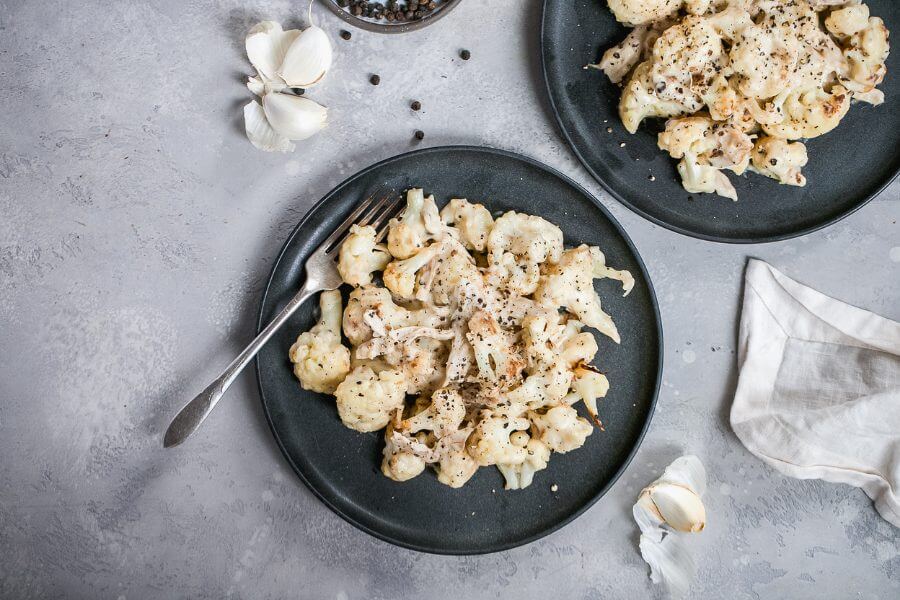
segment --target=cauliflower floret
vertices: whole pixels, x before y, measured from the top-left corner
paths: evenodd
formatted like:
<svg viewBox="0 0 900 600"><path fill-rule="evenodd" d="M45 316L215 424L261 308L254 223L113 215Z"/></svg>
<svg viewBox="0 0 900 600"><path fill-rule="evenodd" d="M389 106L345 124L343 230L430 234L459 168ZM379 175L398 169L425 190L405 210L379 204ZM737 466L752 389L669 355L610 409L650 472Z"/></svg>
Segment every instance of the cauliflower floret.
<svg viewBox="0 0 900 600"><path fill-rule="evenodd" d="M447 356L447 347L443 342L454 337L453 331L428 327L413 326L385 330L383 334L376 335L356 348L355 359L366 360L382 357L387 364L402 371L407 384L406 391L411 394L429 392L439 386L445 377L445 368Z"/></svg>
<svg viewBox="0 0 900 600"><path fill-rule="evenodd" d="M419 298L428 292L428 277L420 272L428 266L441 252L443 247L442 243L433 243L410 257L402 260L394 260L387 265L383 273L383 280L386 287L395 295L402 299L411 300Z"/></svg>
<svg viewBox="0 0 900 600"><path fill-rule="evenodd" d="M401 482L414 478L423 472L426 466L426 461L409 450L398 445L393 435L393 428L389 423L385 431L385 447L383 451L383 458L381 468L383 474L394 481ZM417 438L419 442L424 443L425 435L423 434Z"/></svg>
<svg viewBox="0 0 900 600"><path fill-rule="evenodd" d="M690 112L695 112L703 107L702 97L708 90L727 62L721 37L711 21L703 17L695 16L687 16L681 21L665 30L653 46L650 80L657 95L661 100L675 102L688 108Z"/></svg>
<svg viewBox="0 0 900 600"><path fill-rule="evenodd" d="M472 257L460 241L449 237L443 241L443 251L433 262L433 267L427 277L428 290L433 301L438 304L445 305L450 303L451 297L456 291L457 286L464 282L468 283L479 288L483 288L484 280Z"/></svg>
<svg viewBox="0 0 900 600"><path fill-rule="evenodd" d="M391 413L402 406L405 398L406 382L402 372L394 370L386 370L376 374L370 367L355 367L337 387L334 393L338 412L342 421L347 427L362 432L376 431L386 426L390 421Z"/></svg>
<svg viewBox="0 0 900 600"><path fill-rule="evenodd" d="M885 63L889 53L888 31L881 19L877 17L870 17L866 27L849 38L849 47L844 50L844 55L849 65L849 75L853 91L865 92L869 91L882 82L886 73Z"/></svg>
<svg viewBox="0 0 900 600"><path fill-rule="evenodd" d="M533 373L548 369L557 360L557 341L562 335L564 331L564 325L560 323L558 318L551 318L545 313L532 313L526 315L522 322L521 335L529 372Z"/></svg>
<svg viewBox="0 0 900 600"><path fill-rule="evenodd" d="M338 270L344 282L355 286L368 285L372 283L372 272L383 270L392 258L384 246L376 243L376 230L370 226L361 226L353 224L350 229L350 233L343 243L339 253Z"/></svg>
<svg viewBox="0 0 900 600"><path fill-rule="evenodd" d="M715 167L698 162L697 157L691 154L687 154L677 165L677 170L681 178L684 189L691 193L713 193L737 201L737 192L725 174Z"/></svg>
<svg viewBox="0 0 900 600"><path fill-rule="evenodd" d="M605 254L601 251L599 247L591 246L590 250L593 261L593 278L606 278L616 280L621 282L623 290L623 296L627 296L633 288L635 283L634 278L629 271L613 269L607 266Z"/></svg>
<svg viewBox="0 0 900 600"><path fill-rule="evenodd" d="M675 15L684 3L684 0L608 0L609 7L618 21L627 25L640 25L662 20Z"/></svg>
<svg viewBox="0 0 900 600"><path fill-rule="evenodd" d="M540 217L509 211L496 220L488 238L489 262L488 277L493 284L510 290L521 295L528 295L534 291L540 274L540 265L545 262L554 263L558 261L563 250L563 233L558 227Z"/></svg>
<svg viewBox="0 0 900 600"><path fill-rule="evenodd" d="M373 286L365 286L352 290L344 313L343 330L352 345L358 346L372 338L374 334L383 335L386 330L412 326L438 328L445 325L446 317L431 310L425 309L412 310L396 305L387 289Z"/></svg>
<svg viewBox="0 0 900 600"><path fill-rule="evenodd" d="M810 89L793 92L787 96L782 105L783 121L776 123L761 123L763 130L771 136L791 140L803 138L813 138L824 134L835 128L846 114L850 106L851 94L842 85L835 85L830 93L820 89Z"/></svg>
<svg viewBox="0 0 900 600"><path fill-rule="evenodd" d="M752 163L754 170L761 174L777 180L781 183L796 186L805 186L806 179L801 173L801 168L806 165L808 160L806 148L801 142L789 142L783 139L766 136L761 136L755 143L752 158Z"/></svg>
<svg viewBox="0 0 900 600"><path fill-rule="evenodd" d="M341 296L339 290L324 291L320 297L320 306L321 316L318 324L308 331L301 334L289 350L289 355L295 376L300 380L301 386L305 389L320 393L332 393L350 370L350 351L341 344Z"/></svg>
<svg viewBox="0 0 900 600"><path fill-rule="evenodd" d="M737 88L746 96L752 98L771 98L789 87L793 74L793 67L798 59L800 50L799 45L794 38L787 40L766 30L763 25L750 25L734 43L730 52L731 66L737 76Z"/></svg>
<svg viewBox="0 0 900 600"><path fill-rule="evenodd" d="M489 234L493 226L493 219L489 211L481 204L472 204L464 199L452 199L440 212L441 219L447 226L453 226L459 230L462 241L467 249L483 252L486 247Z"/></svg>
<svg viewBox="0 0 900 600"><path fill-rule="evenodd" d="M532 410L528 413L539 440L546 444L552 451L563 453L582 447L587 437L594 431L592 425L585 419L577 415L577 411L573 407L566 405L558 405L550 408L544 413Z"/></svg>
<svg viewBox="0 0 900 600"><path fill-rule="evenodd" d="M671 117L693 112L700 108L697 106L686 106L680 102L660 98L657 89L664 89L662 85L658 88L651 79L651 68L652 62L648 60L641 63L637 66L623 89L618 108L619 115L627 132L634 134L643 120L652 117Z"/></svg>
<svg viewBox="0 0 900 600"><path fill-rule="evenodd" d="M720 169L727 168L740 175L749 164L753 143L749 136L736 126L726 123L718 123L703 115L668 120L665 130L658 135L658 148L668 151L673 158L682 158L689 155L696 157L698 161Z"/></svg>
<svg viewBox="0 0 900 600"><path fill-rule="evenodd" d="M395 258L404 259L411 257L424 247L427 242L439 239L444 229L433 196L424 197L423 191L417 187L407 192L406 206L400 219L392 219L389 226L388 237L388 250Z"/></svg>
<svg viewBox="0 0 900 600"><path fill-rule="evenodd" d="M449 388L442 388L437 390L432 394L430 404L427 408L404 420L400 424L401 429L412 432L432 431L437 438L441 438L452 432L458 430L466 415L466 409L464 401L456 389Z"/></svg>
<svg viewBox="0 0 900 600"><path fill-rule="evenodd" d="M869 18L870 14L868 6L864 4L859 4L838 9L831 12L825 20L825 26L830 33L839 38L847 38L856 34L866 28L869 24Z"/></svg>
<svg viewBox="0 0 900 600"><path fill-rule="evenodd" d="M644 49L644 43L648 35L649 30L647 26L642 25L636 27L618 44L606 50L598 64L589 66L602 70L612 82L617 84L623 81L632 70L641 60Z"/></svg>
<svg viewBox="0 0 900 600"><path fill-rule="evenodd" d="M526 459L520 464L496 464L505 479L505 489L510 490L523 489L531 485L535 473L546 468L549 462L551 452L547 445L539 440L531 438L527 433L520 431L510 435L512 444L525 447L526 453Z"/></svg>
<svg viewBox="0 0 900 600"><path fill-rule="evenodd" d="M531 425L528 419L521 417L515 417L498 414L489 410L485 410L481 413L480 418L467 442L468 453L473 457L479 466L484 466L498 464L519 464L526 460L527 452L525 448L513 444L510 439L510 435L517 431L527 430Z"/></svg>
<svg viewBox="0 0 900 600"><path fill-rule="evenodd" d="M598 416L597 399L605 397L609 389L609 383L607 377L588 364L582 364L575 368L572 383L573 393L566 397L566 404L573 404L578 401L583 401L588 412L595 424L602 428L602 424Z"/></svg>
<svg viewBox="0 0 900 600"><path fill-rule="evenodd" d="M594 328L619 343L620 339L617 329L610 316L602 310L601 301L593 286L593 257L590 249L586 244L575 248L566 250L558 263L547 267L534 294L534 299L540 304L550 307L563 307L586 325Z"/></svg>
<svg viewBox="0 0 900 600"><path fill-rule="evenodd" d="M466 337L473 350L478 372L478 380L503 387L507 387L513 382L517 380L525 366L525 361L516 347L514 336L502 329L496 319L488 311L479 310L469 319Z"/></svg>

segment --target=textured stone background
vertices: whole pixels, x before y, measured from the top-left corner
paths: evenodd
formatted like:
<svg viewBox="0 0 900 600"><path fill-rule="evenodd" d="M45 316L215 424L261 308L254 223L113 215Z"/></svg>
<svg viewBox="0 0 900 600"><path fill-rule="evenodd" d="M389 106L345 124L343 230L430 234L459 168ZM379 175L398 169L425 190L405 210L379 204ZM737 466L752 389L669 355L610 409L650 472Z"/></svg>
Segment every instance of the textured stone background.
<svg viewBox="0 0 900 600"><path fill-rule="evenodd" d="M636 534L627 514L634 496L668 461L686 450L701 455L710 471L709 528L693 542L701 568L694 592L698 598L887 598L900 596L898 533L876 515L864 493L849 487L783 478L745 452L728 427L727 415L735 378L734 348L741 276L747 256L758 256L820 290L895 319L900 318L900 186L896 183L866 208L824 232L765 246L727 246L697 241L660 229L613 202L584 172L559 137L545 107L537 47L539 2L516 0L469 1L435 28L395 38L355 31L349 43L336 38L341 23L319 6L316 17L335 38L336 62L328 80L312 94L331 109L331 127L288 156L259 153L241 136L240 108L250 97L241 80L251 70L241 51L245 30L262 17L296 23L303 2L130 2L1 0L0 10L0 395L0 598L26 598L493 598L515 592L520 598L656 598L635 548ZM244 376L196 436L174 452L161 449L163 427L179 406L205 385L251 336L261 288L282 240L311 204L346 176L377 160L408 150L414 129L426 131L425 144L486 144L524 153L562 170L597 194L629 231L647 263L658 293L666 332L666 366L657 414L636 459L611 492L573 525L529 546L493 556L447 558L399 550L355 530L319 503L288 470L265 424L251 373ZM425 104L419 115L406 109L413 97ZM473 50L468 64L455 56L461 46ZM383 77L377 89L366 83L372 71Z"/></svg>

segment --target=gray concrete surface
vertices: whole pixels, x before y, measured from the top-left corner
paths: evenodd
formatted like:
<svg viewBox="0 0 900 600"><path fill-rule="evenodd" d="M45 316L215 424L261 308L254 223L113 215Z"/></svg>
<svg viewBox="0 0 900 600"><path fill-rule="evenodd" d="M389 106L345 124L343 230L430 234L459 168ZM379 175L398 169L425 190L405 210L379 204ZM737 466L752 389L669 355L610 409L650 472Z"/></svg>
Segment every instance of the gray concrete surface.
<svg viewBox="0 0 900 600"><path fill-rule="evenodd" d="M897 598L900 594L899 533L879 518L862 492L849 487L782 477L749 455L726 425L735 376L735 332L743 267L748 256L759 256L815 288L894 319L900 318L900 187L896 183L863 210L820 233L768 246L727 246L696 241L654 226L611 200L582 170L557 133L545 108L537 53L538 1L467 2L435 28L395 38L354 31L351 43L336 38L342 24L319 6L315 15L335 39L336 61L328 80L312 94L331 109L331 127L287 156L258 153L241 134L240 107L250 98L240 79L251 70L242 53L243 33L260 18L297 22L303 2L97 2L1 0L0 5L0 536L0 598L289 598L332 599L455 598L657 598L636 549L636 534L628 515L635 494L669 461L684 451L699 453L710 471L709 528L693 541L701 572L692 593L698 598ZM162 431L175 410L210 379L250 337L263 283L284 237L312 203L345 177L377 160L408 150L417 127L427 132L423 145L486 144L525 153L564 171L598 195L628 230L646 260L659 296L666 334L666 366L657 414L636 459L611 492L573 525L526 547L489 556L447 558L399 550L357 531L318 502L290 472L264 422L252 373L244 376L197 436L173 452L161 449ZM405 108L413 97L425 105L418 115ZM455 55L464 46L474 57L464 64ZM366 82L373 71L383 78L377 89Z"/></svg>

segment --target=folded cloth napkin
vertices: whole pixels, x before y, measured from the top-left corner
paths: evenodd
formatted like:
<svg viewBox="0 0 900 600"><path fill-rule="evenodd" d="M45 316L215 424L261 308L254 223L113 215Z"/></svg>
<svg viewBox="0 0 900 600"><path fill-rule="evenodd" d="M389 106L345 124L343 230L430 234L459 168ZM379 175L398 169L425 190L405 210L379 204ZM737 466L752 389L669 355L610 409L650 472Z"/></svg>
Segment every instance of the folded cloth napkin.
<svg viewBox="0 0 900 600"><path fill-rule="evenodd" d="M830 298L785 276L765 262L751 259L746 270L738 353L739 378L730 420L739 439L753 454L786 475L803 479L817 478L860 487L873 500L880 515L895 526L900 528L900 323Z"/></svg>

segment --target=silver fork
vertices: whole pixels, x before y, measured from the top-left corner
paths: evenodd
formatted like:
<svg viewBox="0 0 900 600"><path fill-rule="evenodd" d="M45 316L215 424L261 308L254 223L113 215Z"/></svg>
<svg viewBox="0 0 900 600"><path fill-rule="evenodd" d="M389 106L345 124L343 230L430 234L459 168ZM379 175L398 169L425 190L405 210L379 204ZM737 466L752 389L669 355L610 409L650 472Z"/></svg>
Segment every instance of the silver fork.
<svg viewBox="0 0 900 600"><path fill-rule="evenodd" d="M343 283L337 269L337 261L339 250L347 232L353 224L373 226L377 232L377 240L382 241L387 232L389 220L395 213L400 202L399 196L380 189L361 203L312 254L305 263L305 281L297 293L281 311L237 357L214 382L182 408L169 425L164 437L164 447L169 448L178 445L194 432L210 413L236 378L274 334L308 298L321 291L336 289Z"/></svg>

